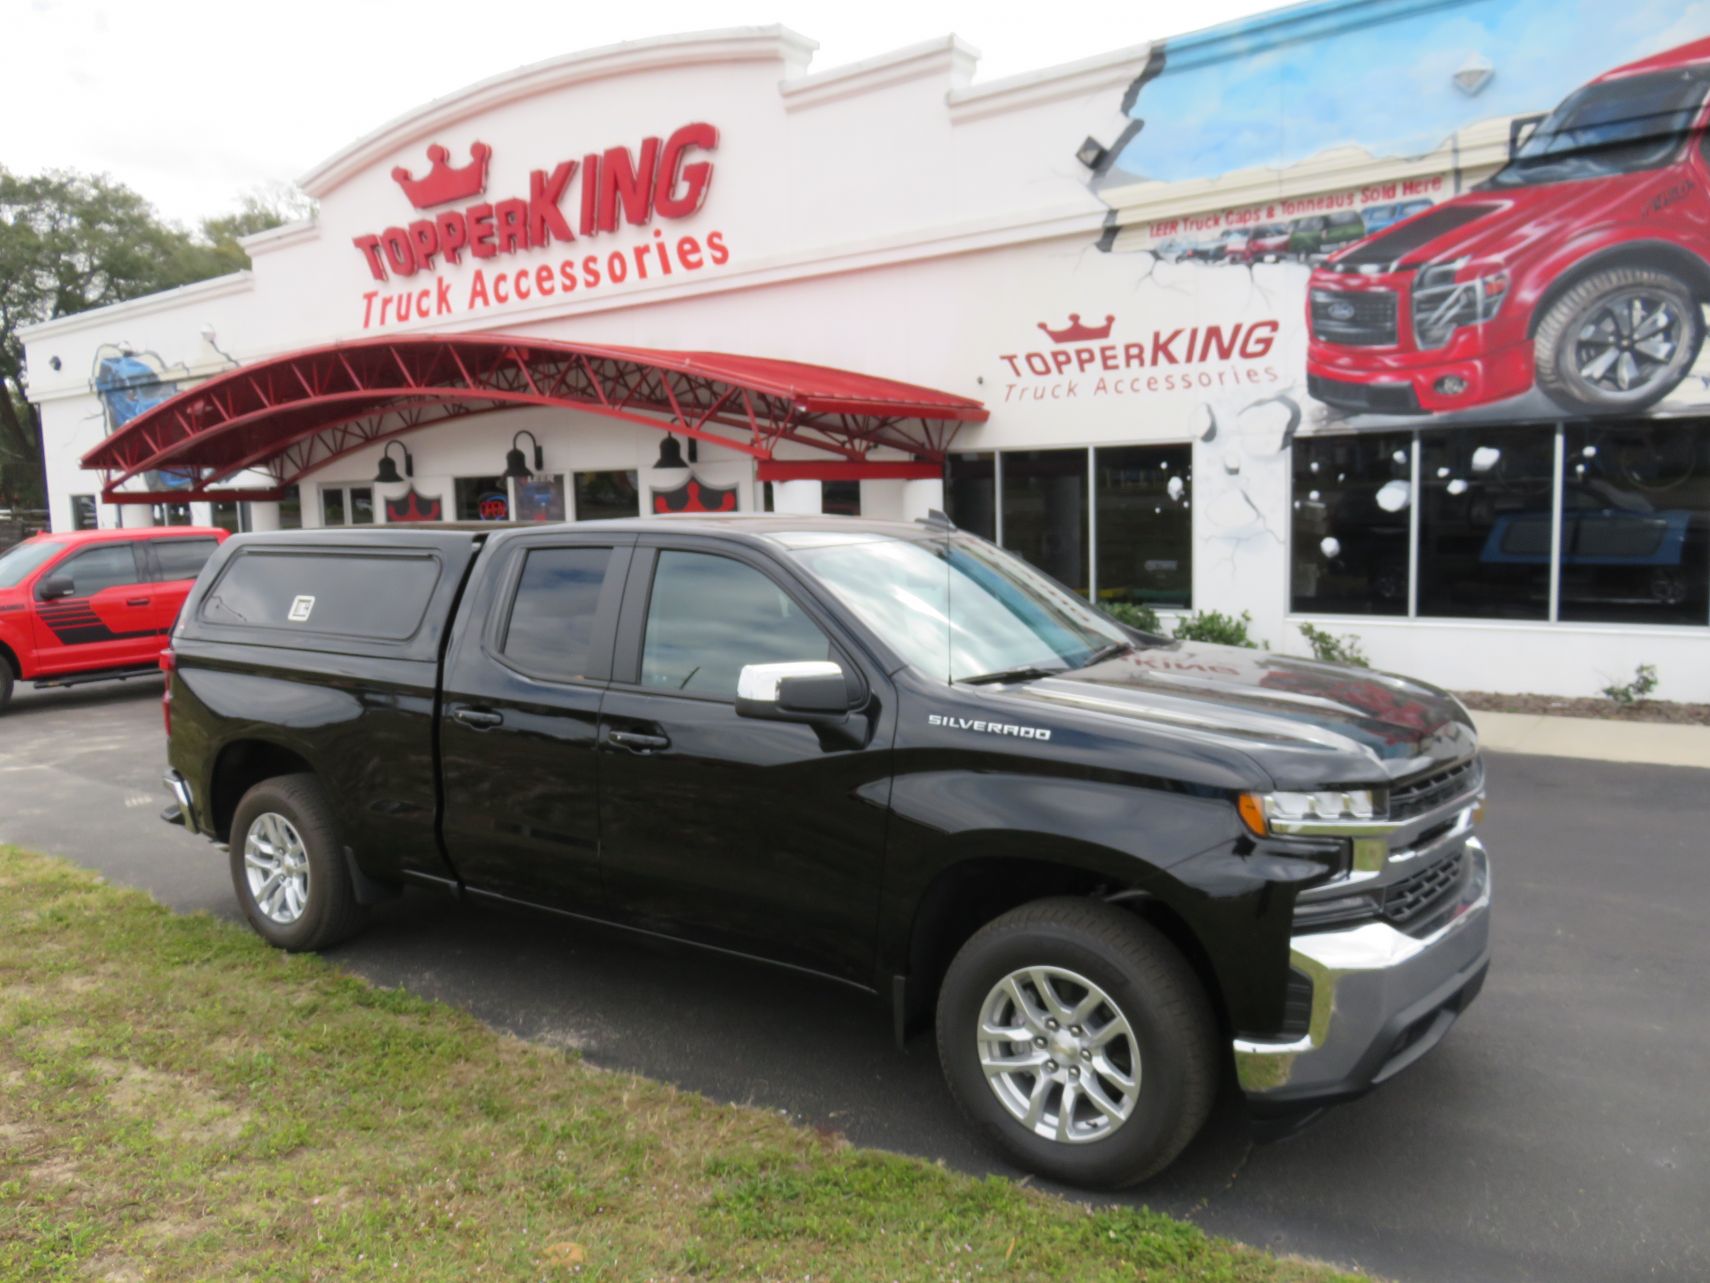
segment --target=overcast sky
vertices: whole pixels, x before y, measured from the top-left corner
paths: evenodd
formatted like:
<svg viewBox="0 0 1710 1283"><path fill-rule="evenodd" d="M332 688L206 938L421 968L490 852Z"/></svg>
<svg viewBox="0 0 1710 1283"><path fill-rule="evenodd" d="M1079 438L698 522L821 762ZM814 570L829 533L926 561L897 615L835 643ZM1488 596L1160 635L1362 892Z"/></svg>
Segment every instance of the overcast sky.
<svg viewBox="0 0 1710 1283"><path fill-rule="evenodd" d="M1216 24L1277 6L1276 0L1198 0L1190 5L1154 0L1084 0L1072 6L936 0L761 0L760 4L709 0L652 0L644 4L551 0L147 0L0 0L0 27L7 53L0 110L0 164L22 174L57 166L108 173L138 190L169 218L187 222L232 208L245 191L288 182L383 122L471 82L559 54L660 34L779 22L820 43L812 69L823 70L953 31L982 51L977 80L1002 77Z"/></svg>

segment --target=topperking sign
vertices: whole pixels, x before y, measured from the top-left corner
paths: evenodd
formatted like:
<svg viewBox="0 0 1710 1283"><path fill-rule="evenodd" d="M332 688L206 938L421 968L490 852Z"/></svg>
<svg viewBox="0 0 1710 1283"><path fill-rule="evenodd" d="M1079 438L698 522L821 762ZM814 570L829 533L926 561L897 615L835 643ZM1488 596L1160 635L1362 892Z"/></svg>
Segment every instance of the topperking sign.
<svg viewBox="0 0 1710 1283"><path fill-rule="evenodd" d="M719 135L714 125L698 122L683 125L666 137L648 136L637 147L617 146L530 171L527 192L499 200L485 199L492 148L477 140L469 146L469 162L453 168L449 149L437 142L426 150L431 168L420 178L401 165L390 174L420 217L352 238L372 279L392 287L364 292L363 329L382 328L410 321L486 309L721 266L730 259L722 230L671 237L655 220L684 220L699 211L710 187ZM504 259L651 225L651 237L605 252L566 255L513 268ZM445 269L464 265L466 255L474 265L466 280L455 280ZM423 273L433 273L432 284L416 283Z"/></svg>

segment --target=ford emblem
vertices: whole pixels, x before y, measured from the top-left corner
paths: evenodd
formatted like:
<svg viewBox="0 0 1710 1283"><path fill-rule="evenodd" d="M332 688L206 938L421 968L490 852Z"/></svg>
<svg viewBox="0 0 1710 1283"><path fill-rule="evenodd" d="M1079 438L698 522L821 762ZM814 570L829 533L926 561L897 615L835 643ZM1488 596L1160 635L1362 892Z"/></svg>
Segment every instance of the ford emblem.
<svg viewBox="0 0 1710 1283"><path fill-rule="evenodd" d="M1344 300L1339 300L1330 304L1327 310L1328 316L1334 320L1344 322L1351 321L1356 316L1356 308L1352 303Z"/></svg>

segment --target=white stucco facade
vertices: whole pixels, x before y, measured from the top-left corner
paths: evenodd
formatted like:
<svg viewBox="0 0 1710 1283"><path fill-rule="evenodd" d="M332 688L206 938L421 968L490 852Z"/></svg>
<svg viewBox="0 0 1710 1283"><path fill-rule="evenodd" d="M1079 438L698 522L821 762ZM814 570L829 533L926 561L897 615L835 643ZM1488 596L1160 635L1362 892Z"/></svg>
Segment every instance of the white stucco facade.
<svg viewBox="0 0 1710 1283"><path fill-rule="evenodd" d="M1166 210L1218 210L1231 199L1213 186L1179 193L1098 184L1075 153L1083 138L1111 140L1129 123L1123 99L1148 64L1145 46L986 85L975 80L977 54L952 36L850 67L814 72L811 41L776 27L662 38L550 60L437 100L365 136L300 180L319 205L315 219L250 238L251 271L37 327L27 334L30 392L42 410L54 527L73 524L73 496L98 494L100 480L78 463L111 427L93 380L105 353L135 352L179 387L253 361L343 340L435 332L490 333L672 349L709 349L819 363L925 385L984 401L990 420L960 430L954 452L993 452L1161 444L1181 446L1192 533L1192 608L1252 613L1254 635L1305 654L1291 607L1291 439L1320 428L1302 391L1306 336L1298 320L1307 266L1281 262L1215 273L1153 255L1136 229ZM462 261L377 280L357 240L418 219L392 171L426 172L430 144L464 165L477 141L492 149L483 200L528 196L532 172L670 135L694 121L717 128L705 198L691 214ZM1401 616L1309 617L1321 626L1358 635L1374 663L1457 688L1587 694L1644 661L1662 670L1665 698L1710 700L1710 629ZM643 503L669 480L653 472L660 433L576 411L529 409L456 420L401 437L414 461L413 487L452 511L456 478L497 475L516 432L535 433L549 474L634 470ZM326 488L374 485L379 447L347 455L299 480L303 524L318 524ZM945 502L938 481L862 481L863 512L914 518ZM762 506L752 458L703 443L692 471L704 484L736 487L743 510ZM1245 201L1350 182L1345 156L1308 176L1276 177ZM809 480L776 483L778 511L819 511L824 488ZM147 520L147 507L99 505L100 525ZM1055 340L1074 315L1101 338ZM1144 211L1109 237L1112 208ZM278 520L269 504L254 505L253 526ZM1085 584L1099 587L1095 537ZM562 202L575 229L573 181Z"/></svg>

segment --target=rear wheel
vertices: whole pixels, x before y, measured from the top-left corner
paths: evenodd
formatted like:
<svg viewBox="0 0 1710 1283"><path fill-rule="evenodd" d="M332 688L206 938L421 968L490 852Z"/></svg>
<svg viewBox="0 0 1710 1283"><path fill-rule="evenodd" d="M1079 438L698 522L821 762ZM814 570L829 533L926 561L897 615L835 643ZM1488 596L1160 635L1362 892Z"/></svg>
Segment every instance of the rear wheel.
<svg viewBox="0 0 1710 1283"><path fill-rule="evenodd" d="M3 711L11 699L14 687L14 677L9 664L4 658L0 658L0 711Z"/></svg>
<svg viewBox="0 0 1710 1283"><path fill-rule="evenodd" d="M1692 291L1675 277L1653 268L1612 268L1592 274L1562 295L1541 319L1533 342L1537 385L1563 409L1585 413L1624 413L1642 410L1667 396L1693 368L1704 335L1700 305Z"/></svg>
<svg viewBox="0 0 1710 1283"><path fill-rule="evenodd" d="M234 814L229 842L231 872L235 893L250 925L271 944L292 951L321 949L348 937L361 926L364 912L356 900L333 812L322 785L314 775L299 774L266 779L246 792Z"/></svg>
<svg viewBox="0 0 1710 1283"><path fill-rule="evenodd" d="M1067 898L1037 901L1004 915L977 932L956 955L943 982L937 1014L938 1047L945 1075L961 1107L985 1138L1020 1166L1066 1183L1109 1188L1133 1184L1167 1167L1196 1134L1209 1112L1217 1081L1215 1026L1205 993L1184 958L1164 937L1125 910L1098 901Z"/></svg>

